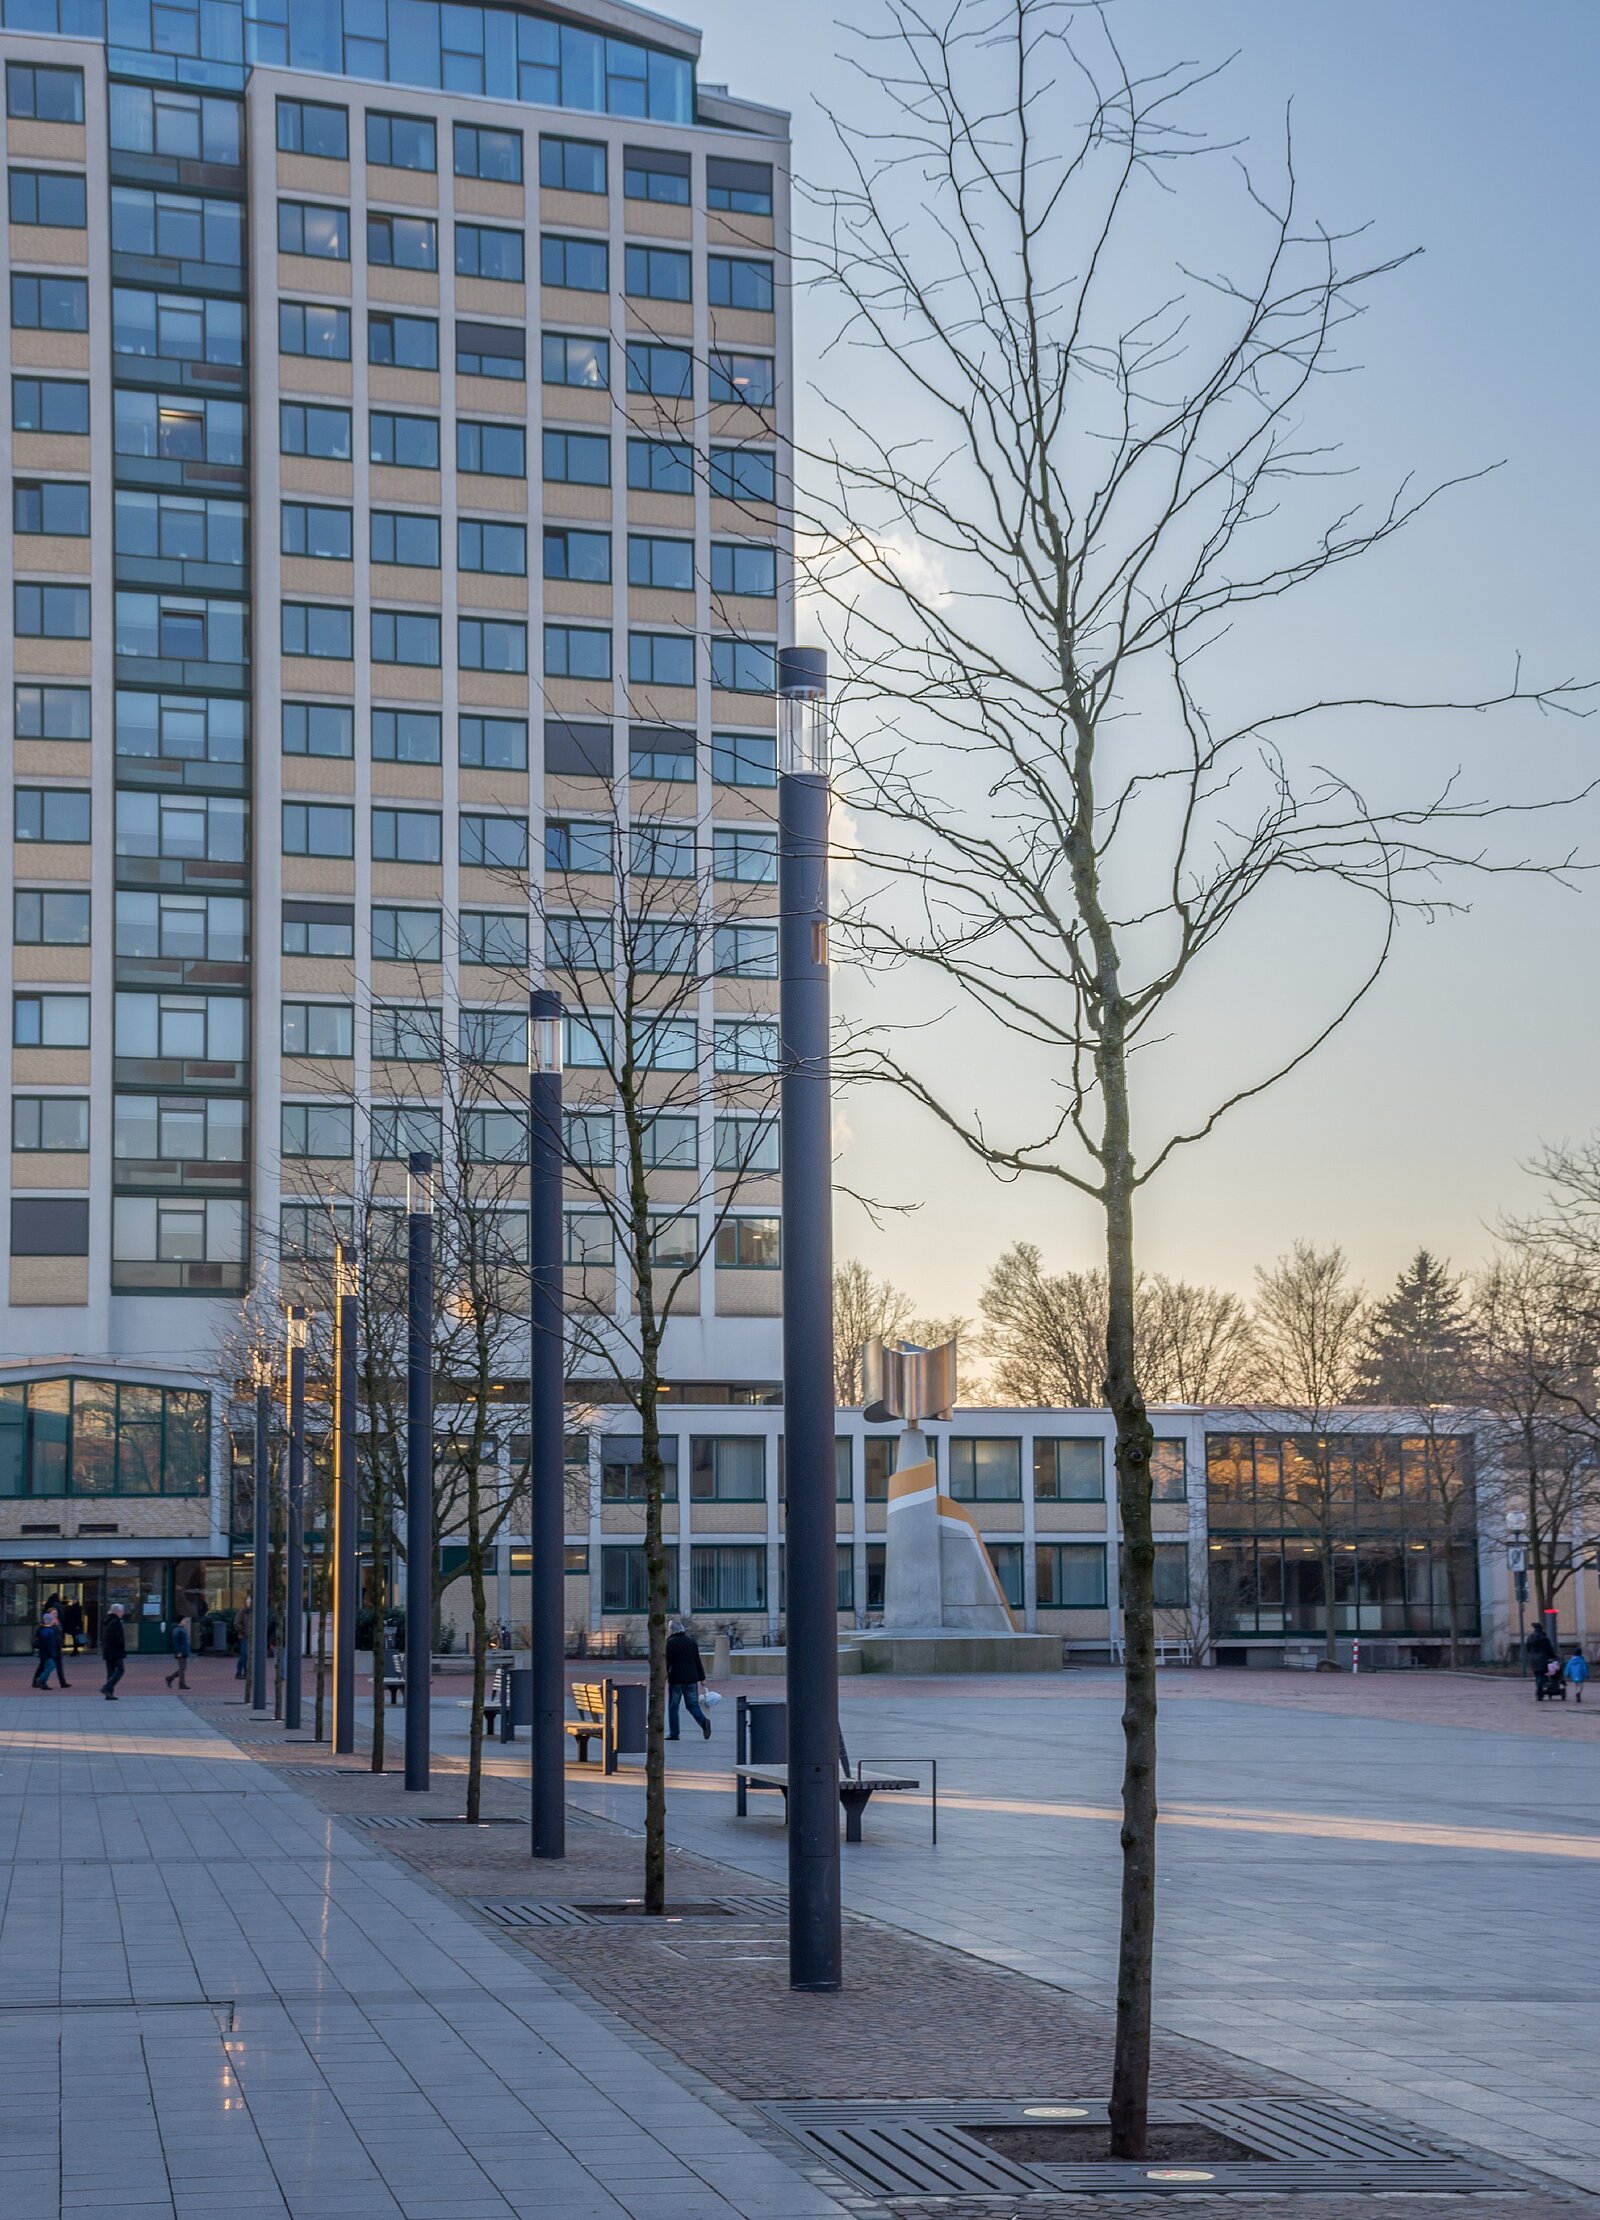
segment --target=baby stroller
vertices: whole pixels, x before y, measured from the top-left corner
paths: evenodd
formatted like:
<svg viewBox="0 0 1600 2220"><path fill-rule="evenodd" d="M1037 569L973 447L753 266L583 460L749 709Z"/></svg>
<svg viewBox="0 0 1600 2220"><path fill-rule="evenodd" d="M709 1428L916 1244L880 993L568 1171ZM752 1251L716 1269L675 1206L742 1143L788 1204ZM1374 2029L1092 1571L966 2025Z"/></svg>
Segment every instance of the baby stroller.
<svg viewBox="0 0 1600 2220"><path fill-rule="evenodd" d="M1567 1698L1567 1685L1562 1664L1559 1658L1553 1657L1546 1661L1543 1670L1536 1678L1536 1701L1557 1700L1565 1702Z"/></svg>

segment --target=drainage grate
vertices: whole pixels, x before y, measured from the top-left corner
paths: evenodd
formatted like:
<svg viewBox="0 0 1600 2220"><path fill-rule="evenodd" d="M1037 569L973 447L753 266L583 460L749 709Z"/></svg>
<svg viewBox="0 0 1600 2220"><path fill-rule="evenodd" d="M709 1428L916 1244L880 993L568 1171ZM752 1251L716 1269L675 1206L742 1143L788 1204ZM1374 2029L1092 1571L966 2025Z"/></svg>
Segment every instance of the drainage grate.
<svg viewBox="0 0 1600 2220"><path fill-rule="evenodd" d="M521 1826L524 1822L508 1818L483 1818L475 1822L468 1821L463 1815L424 1815L404 1813L400 1814L339 1814L340 1821L369 1830L390 1830L453 1826Z"/></svg>
<svg viewBox="0 0 1600 2220"><path fill-rule="evenodd" d="M882 2197L1032 2196L1073 2191L1109 2194L1252 2191L1264 2194L1489 2192L1504 2185L1464 2160L1434 2155L1362 2109L1292 2097L1152 2104L1152 2125L1193 2123L1215 2129L1259 2156L1187 2164L1010 2158L985 2146L969 2129L1040 2126L1072 2117L1097 2126L1107 2119L1104 2102L1001 2101L869 2103L820 2101L764 2104L760 2109L778 2126L860 2187Z"/></svg>
<svg viewBox="0 0 1600 2220"><path fill-rule="evenodd" d="M555 1900L474 1900L472 1908L509 1930L555 1927L600 1926L636 1926L658 1931L675 1924L710 1920L779 1926L787 1922L787 1898L774 1895L739 1895L670 1905L665 1916L647 1915L630 1902L621 1904Z"/></svg>

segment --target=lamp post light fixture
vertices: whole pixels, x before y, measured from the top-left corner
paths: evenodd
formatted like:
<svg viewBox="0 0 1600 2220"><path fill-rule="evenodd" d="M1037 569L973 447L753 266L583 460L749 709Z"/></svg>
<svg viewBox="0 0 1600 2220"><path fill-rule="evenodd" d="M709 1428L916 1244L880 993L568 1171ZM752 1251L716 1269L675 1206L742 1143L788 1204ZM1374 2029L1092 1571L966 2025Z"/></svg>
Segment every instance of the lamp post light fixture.
<svg viewBox="0 0 1600 2220"><path fill-rule="evenodd" d="M270 1453L272 1366L265 1354L257 1352L253 1362L254 1412L252 1530L253 1535L249 1698L252 1711L263 1714L267 1708L268 1629L270 1620L271 1464Z"/></svg>
<svg viewBox="0 0 1600 2220"><path fill-rule="evenodd" d="M529 995L528 1084L530 1212L530 1534L532 1549L532 1855L540 1860L564 1858L564 1414L563 1161L562 1116L563 1010L559 997L550 989L534 989Z"/></svg>
<svg viewBox="0 0 1600 2220"><path fill-rule="evenodd" d="M829 771L826 652L791 647L778 652L779 770L780 1039L784 1424L786 1443L786 1633L790 1986L803 1991L836 1991L842 1980L838 1789L837 1607L831 1217L831 1088L829 1055L828 902Z"/></svg>
<svg viewBox="0 0 1600 2220"><path fill-rule="evenodd" d="M336 1248L335 1276L333 1533L333 1748L336 1755L353 1754L355 1746L355 1703L356 1625L359 1608L359 1539L360 1505L357 1453L357 1390L356 1353L359 1270L354 1251L342 1242ZM381 1661L381 1634L375 1636Z"/></svg>
<svg viewBox="0 0 1600 2220"><path fill-rule="evenodd" d="M289 1415L286 1521L286 1587L285 1592L283 1725L287 1733L301 1730L302 1662L304 1646L304 1585L305 1366L309 1308L297 1305L289 1307L287 1324Z"/></svg>
<svg viewBox="0 0 1600 2220"><path fill-rule="evenodd" d="M433 1527L433 1162L428 1152L415 1152L409 1157L407 1184L408 1246L407 1308L408 1312L406 1568L405 1790L418 1792L430 1790L430 1704L434 1536Z"/></svg>

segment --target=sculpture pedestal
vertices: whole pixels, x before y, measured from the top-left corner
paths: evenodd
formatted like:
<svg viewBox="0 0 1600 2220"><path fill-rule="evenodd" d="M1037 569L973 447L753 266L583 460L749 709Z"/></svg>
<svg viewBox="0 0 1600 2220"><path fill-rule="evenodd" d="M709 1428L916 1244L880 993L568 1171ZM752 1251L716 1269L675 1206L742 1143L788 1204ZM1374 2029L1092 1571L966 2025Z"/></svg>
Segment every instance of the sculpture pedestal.
<svg viewBox="0 0 1600 2220"><path fill-rule="evenodd" d="M906 1677L986 1673L1059 1673L1063 1667L1063 1641L1060 1635L966 1631L947 1627L918 1630L884 1627L848 1638L859 1652L861 1671Z"/></svg>

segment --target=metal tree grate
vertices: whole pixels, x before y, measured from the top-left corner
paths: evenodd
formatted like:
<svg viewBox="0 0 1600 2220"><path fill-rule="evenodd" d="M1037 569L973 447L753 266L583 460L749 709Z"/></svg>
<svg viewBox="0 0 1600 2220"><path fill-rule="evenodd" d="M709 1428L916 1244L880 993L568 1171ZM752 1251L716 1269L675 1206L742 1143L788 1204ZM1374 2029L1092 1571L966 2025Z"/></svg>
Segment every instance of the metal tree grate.
<svg viewBox="0 0 1600 2220"><path fill-rule="evenodd" d="M607 1905L569 1900L474 1900L471 1908L510 1931L546 1927L633 1926L658 1930L678 1924L710 1921L783 1926L787 1921L787 1900L784 1896L751 1894L702 1900L669 1906L665 1916L648 1915L632 1906Z"/></svg>
<svg viewBox="0 0 1600 2220"><path fill-rule="evenodd" d="M1491 2192L1504 2184L1465 2160L1434 2154L1362 2108L1295 2098L1251 2098L1151 2105L1151 2125L1195 2124L1218 2131L1254 2154L1249 2159L1154 2162L1013 2158L991 2149L969 2129L1106 2123L1106 2106L1100 2101L882 2102L818 2101L764 2104L765 2116L858 2186L882 2197L1039 2196L1068 2192L1141 2195L1252 2190L1265 2196L1362 2191L1372 2194Z"/></svg>

